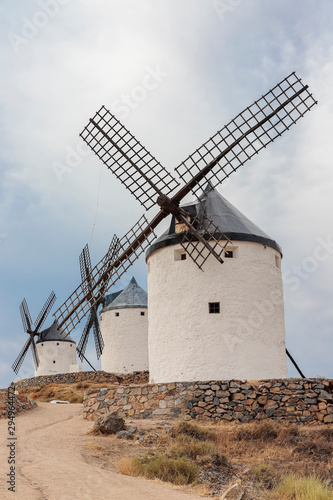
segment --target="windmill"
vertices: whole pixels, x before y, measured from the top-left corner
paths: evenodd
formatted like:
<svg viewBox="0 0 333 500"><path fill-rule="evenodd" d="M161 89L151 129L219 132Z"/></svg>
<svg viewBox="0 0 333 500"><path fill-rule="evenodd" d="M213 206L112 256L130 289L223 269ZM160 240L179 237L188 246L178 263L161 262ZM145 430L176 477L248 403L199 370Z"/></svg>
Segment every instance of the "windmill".
<svg viewBox="0 0 333 500"><path fill-rule="evenodd" d="M35 367L37 369L39 365L39 359L34 338L35 336L39 337L42 333L40 329L44 323L56 299L54 292L52 291L39 314L34 324L32 322L31 317L27 303L25 298L22 302L20 306L20 310L24 331L28 333L29 337L15 361L12 366L13 371L17 374L23 362L29 348L30 347L32 351Z"/></svg>
<svg viewBox="0 0 333 500"><path fill-rule="evenodd" d="M86 245L80 255L79 259L81 276L82 282L90 304L91 305L88 318L86 323L78 345L77 350L79 356L82 362L83 360L88 340L91 329L93 329L97 359L99 359L102 353L104 346L104 342L101 334L98 316L98 307L104 303L104 294L107 284L106 280L97 291L94 295L94 285L90 255L88 244ZM105 265L110 261L114 260L117 254L118 243L119 241L116 235L114 235L107 254L104 259Z"/></svg>
<svg viewBox="0 0 333 500"><path fill-rule="evenodd" d="M180 207L180 202L192 191L197 197L209 181L210 190L221 183L247 161L286 131L317 103L295 73L291 73L271 90L240 113L179 165L175 170L184 183L179 189L179 183L103 105L91 120L80 135L93 151L147 210L157 203L160 211L149 223L144 215L118 243L118 253L114 259L108 259L108 253L90 272L92 285L89 291L83 282L54 314L61 327L65 327L69 333L98 301L100 296L122 276L130 266L150 244L156 236L153 230L170 214L174 215L179 226L179 232L183 232L182 246L201 270L210 253L214 256L218 262L223 263L222 256L229 241L220 229L202 213L192 215L185 209Z"/></svg>

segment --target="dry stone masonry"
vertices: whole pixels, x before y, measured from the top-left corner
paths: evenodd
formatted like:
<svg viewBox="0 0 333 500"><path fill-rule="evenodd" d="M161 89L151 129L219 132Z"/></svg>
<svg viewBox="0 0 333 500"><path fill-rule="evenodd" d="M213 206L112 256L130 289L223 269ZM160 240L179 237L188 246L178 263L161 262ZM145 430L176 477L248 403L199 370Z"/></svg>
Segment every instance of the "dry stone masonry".
<svg viewBox="0 0 333 500"><path fill-rule="evenodd" d="M332 399L333 380L321 379L274 379L258 381L223 381L133 385L120 385L87 390L83 401L84 417L91 420L95 420L101 415L108 413L124 418L156 418L181 417L187 419L207 419L246 422L268 418L290 422L311 423L333 423L333 403Z"/></svg>
<svg viewBox="0 0 333 500"><path fill-rule="evenodd" d="M83 372L78 372L63 374L59 374L40 376L22 380L16 381L15 385L17 389L23 389L29 387L36 387L42 385L46 385L50 383L67 384L81 382L91 382L115 384L123 383L122 384L130 383L135 384L148 382L148 371L134 372L127 374L117 374L100 371L81 371Z"/></svg>
<svg viewBox="0 0 333 500"><path fill-rule="evenodd" d="M23 395L15 395L15 415L31 409L37 407L37 402ZM0 418L7 418L8 393L8 389L3 389L5 390L0 390Z"/></svg>

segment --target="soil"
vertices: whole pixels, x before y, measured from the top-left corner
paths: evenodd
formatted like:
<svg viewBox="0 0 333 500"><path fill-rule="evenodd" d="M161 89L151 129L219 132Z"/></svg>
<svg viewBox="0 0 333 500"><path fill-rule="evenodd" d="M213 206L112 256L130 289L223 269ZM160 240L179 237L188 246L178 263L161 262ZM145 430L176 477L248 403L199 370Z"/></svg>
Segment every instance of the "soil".
<svg viewBox="0 0 333 500"><path fill-rule="evenodd" d="M82 419L82 404L60 404L38 403L38 407L16 417L16 464L15 493L8 491L5 477L9 472L7 440L8 435L6 418L0 421L0 471L0 498L20 500L93 500L99 498L109 500L153 500L167 498L173 500L196 500L203 498L197 494L186 492L159 482L125 476L108 467L103 468L100 461L86 450L98 445L100 438L89 434L93 426L93 422ZM117 447L113 450L117 455Z"/></svg>

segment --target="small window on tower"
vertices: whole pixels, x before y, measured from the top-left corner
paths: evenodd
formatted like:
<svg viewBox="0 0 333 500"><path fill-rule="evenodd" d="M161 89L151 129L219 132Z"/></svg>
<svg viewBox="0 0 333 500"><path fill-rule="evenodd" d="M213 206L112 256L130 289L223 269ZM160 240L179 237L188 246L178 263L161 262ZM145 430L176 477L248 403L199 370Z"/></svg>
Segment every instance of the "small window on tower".
<svg viewBox="0 0 333 500"><path fill-rule="evenodd" d="M174 251L174 261L182 261L186 260L186 254L183 249L178 249Z"/></svg>
<svg viewBox="0 0 333 500"><path fill-rule="evenodd" d="M119 312L115 312L115 316L118 317L119 316Z"/></svg>
<svg viewBox="0 0 333 500"><path fill-rule="evenodd" d="M53 362L54 365L56 363L54 359Z"/></svg>
<svg viewBox="0 0 333 500"><path fill-rule="evenodd" d="M59 343L57 343L57 346L59 346Z"/></svg>
<svg viewBox="0 0 333 500"><path fill-rule="evenodd" d="M226 258L233 258L234 256L233 251L229 250L230 251L225 251L224 256Z"/></svg>
<svg viewBox="0 0 333 500"><path fill-rule="evenodd" d="M142 311L140 314L142 315L140 316L145 316L145 312Z"/></svg>
<svg viewBox="0 0 333 500"><path fill-rule="evenodd" d="M215 302L213 303L209 303L209 313L212 314L219 314L220 312L220 304L219 302Z"/></svg>

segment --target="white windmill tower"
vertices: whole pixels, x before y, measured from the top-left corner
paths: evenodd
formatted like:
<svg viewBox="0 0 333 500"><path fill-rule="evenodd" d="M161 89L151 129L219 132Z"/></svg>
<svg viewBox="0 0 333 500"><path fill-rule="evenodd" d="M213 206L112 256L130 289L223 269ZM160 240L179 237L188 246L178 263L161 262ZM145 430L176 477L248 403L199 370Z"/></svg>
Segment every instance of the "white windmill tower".
<svg viewBox="0 0 333 500"><path fill-rule="evenodd" d="M17 375L30 346L32 351L35 367L35 376L56 374L61 373L68 373L72 371L79 371L81 366L77 365L76 352L76 344L70 336L66 336L61 329L59 329L56 321L48 328L41 330L42 327L56 299L54 292L52 292L43 307L34 324L32 321L27 303L24 298L21 304L20 310L24 331L28 333L29 337L12 366L13 370ZM37 341L35 342L34 336L37 336Z"/></svg>
<svg viewBox="0 0 333 500"><path fill-rule="evenodd" d="M93 151L147 210L158 204L159 210L150 222L144 217L122 238L115 243L104 257L89 272L89 286L83 281L55 313L60 328L64 327L69 334L87 313L97 307L106 291L127 271L130 266L151 244L156 236L154 230L168 215L172 215L181 235L180 243L186 254L200 268L205 265L212 280L207 279L204 288L195 285L201 281L199 269L190 284L186 284L187 274L181 270L187 293L198 290L207 295L207 299L215 308L220 297L220 306L228 307L233 315L234 302L226 300L227 289L223 292L213 265L209 262L214 256L217 266L224 263L226 270L222 272L227 275L232 267L239 279L238 287L232 287L233 293L240 295L242 291L242 274L236 269L237 259L245 271L247 258L256 269L258 280L262 279L262 267L268 271L270 255L273 259L274 281L277 293L281 292L279 263L281 256L279 247L259 242L234 238L235 242L229 240L225 233L228 229L214 223L214 213L206 211L197 212L179 205L190 192L200 197L208 181L212 190L261 150L283 134L311 109L317 103L312 95L295 73L291 73L286 78L240 113L199 148L175 169L184 184L180 187L177 179L157 161L137 139L103 105L93 116L80 135ZM186 345L179 344L180 349L191 351L193 346L200 349L200 343L207 333L204 322L200 342L188 336ZM273 326L270 342L276 342L280 349L283 344L282 329ZM246 292L264 296L263 292L253 279L254 269ZM180 295L169 312L176 318L183 299L181 286L177 291ZM235 258L227 260L224 247L227 242L229 249L235 246ZM152 252L148 263L157 273L160 268L153 265L153 261L162 252ZM167 290L173 289L168 283L172 276L165 273L165 280L157 280ZM185 300L186 315L190 323L196 311L188 307ZM169 357L168 344L169 340L167 335L163 343L167 351L158 354ZM150 351L150 366L156 366L160 359L154 360L155 353ZM169 259L175 259L174 250L162 250ZM284 310L280 309L275 319L280 325ZM149 325L149 338L160 335ZM173 336L177 336L179 327L175 318ZM162 291L152 290L150 281L149 297ZM168 308L167 299L158 299L160 304ZM245 337L241 336L243 351L247 350ZM209 316L211 322L216 324L216 318L212 312ZM284 374L285 365L279 364L279 373ZM275 368L269 374L265 371L270 378L277 373ZM274 340L275 331L279 331L279 340ZM256 357L256 352L250 351L246 355ZM210 291L215 279L217 289ZM221 372L213 371L213 380ZM249 378L253 368L243 376ZM257 233L249 227L252 237ZM245 247L250 257L244 256ZM185 259L184 265L189 265L189 259ZM221 222L218 213L215 221ZM166 370L162 377L169 377ZM169 241L173 246L173 234ZM209 342L214 350L215 342ZM262 341L267 342L265 334ZM180 263L183 256L179 253ZM229 379L235 372L230 372ZM269 279L265 285L270 286Z"/></svg>
<svg viewBox="0 0 333 500"><path fill-rule="evenodd" d="M148 298L150 381L154 382L206 380L283 378L287 376L281 261L282 253L279 245L240 212L216 191L209 188L199 202L183 207L194 217L201 212L218 227L223 227L223 233L229 240L222 257L225 261L223 266L209 254L204 266L204 272L198 272L198 268L188 256L182 242L182 228L178 226L173 216L169 229L148 249L146 256L148 267ZM206 248L198 241L196 253L203 252ZM222 245L228 242L215 235Z"/></svg>
<svg viewBox="0 0 333 500"><path fill-rule="evenodd" d="M148 370L148 327L147 304L147 292L141 288L133 277L128 285L119 293L113 294L110 296L112 300L102 309L100 314L101 326L101 331L104 342L103 352L101 358L101 364L102 370L114 373L125 373Z"/></svg>

